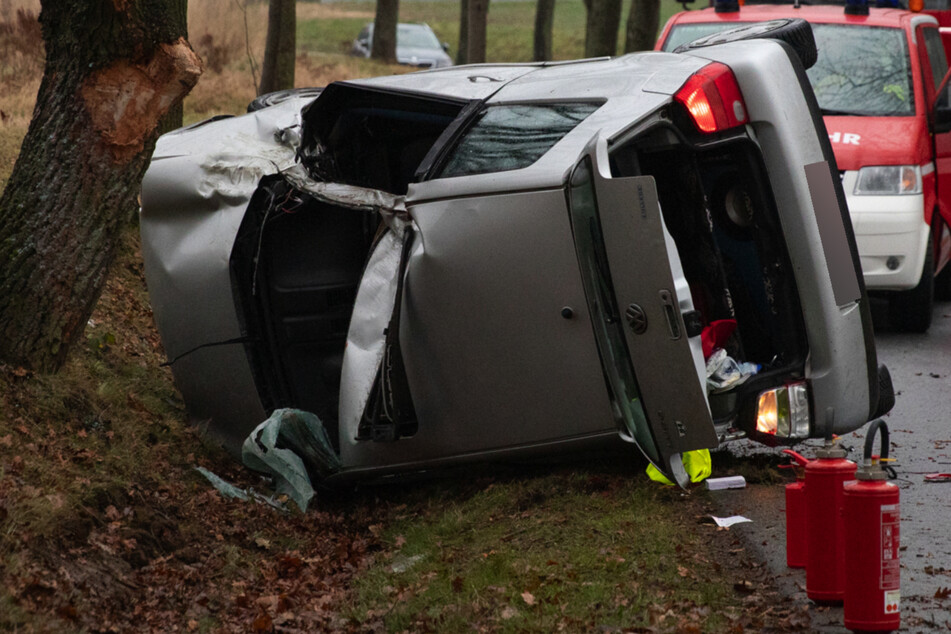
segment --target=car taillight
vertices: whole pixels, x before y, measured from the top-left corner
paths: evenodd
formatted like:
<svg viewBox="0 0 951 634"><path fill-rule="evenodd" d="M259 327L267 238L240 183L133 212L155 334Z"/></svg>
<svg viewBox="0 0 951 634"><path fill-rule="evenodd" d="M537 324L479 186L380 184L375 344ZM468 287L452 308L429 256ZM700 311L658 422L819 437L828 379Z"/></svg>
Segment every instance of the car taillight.
<svg viewBox="0 0 951 634"><path fill-rule="evenodd" d="M688 79L673 97L686 107L698 129L703 132L710 133L729 129L746 123L747 117L745 104L735 77L729 67L721 63L715 62L702 68Z"/></svg>

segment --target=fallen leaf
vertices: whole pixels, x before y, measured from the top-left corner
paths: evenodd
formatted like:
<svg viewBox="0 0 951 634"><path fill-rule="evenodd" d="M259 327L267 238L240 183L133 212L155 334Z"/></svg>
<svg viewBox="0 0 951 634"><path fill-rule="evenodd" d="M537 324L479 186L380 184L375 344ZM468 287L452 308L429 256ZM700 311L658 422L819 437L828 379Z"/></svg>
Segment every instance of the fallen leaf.
<svg viewBox="0 0 951 634"><path fill-rule="evenodd" d="M269 632L273 631L273 622L267 611L262 611L254 620L252 623L252 632Z"/></svg>
<svg viewBox="0 0 951 634"><path fill-rule="evenodd" d="M401 548L406 544L406 540L404 536L400 535L398 535L395 539L394 543L396 548Z"/></svg>
<svg viewBox="0 0 951 634"><path fill-rule="evenodd" d="M943 600L946 599L951 598L951 587L939 587L936 592L934 596L935 599Z"/></svg>
<svg viewBox="0 0 951 634"><path fill-rule="evenodd" d="M536 602L534 595L527 591L526 591L521 594L522 598L526 604L530 605L534 605Z"/></svg>
<svg viewBox="0 0 951 634"><path fill-rule="evenodd" d="M501 613L501 618L504 620L508 620L514 617L518 614L517 610L510 606L506 606Z"/></svg>
<svg viewBox="0 0 951 634"><path fill-rule="evenodd" d="M677 567L679 576L683 577L687 577L690 573L689 569L685 567L678 565Z"/></svg>
<svg viewBox="0 0 951 634"><path fill-rule="evenodd" d="M743 580L734 584L734 590L741 593L745 594L749 594L754 592L755 588L752 582L747 580Z"/></svg>

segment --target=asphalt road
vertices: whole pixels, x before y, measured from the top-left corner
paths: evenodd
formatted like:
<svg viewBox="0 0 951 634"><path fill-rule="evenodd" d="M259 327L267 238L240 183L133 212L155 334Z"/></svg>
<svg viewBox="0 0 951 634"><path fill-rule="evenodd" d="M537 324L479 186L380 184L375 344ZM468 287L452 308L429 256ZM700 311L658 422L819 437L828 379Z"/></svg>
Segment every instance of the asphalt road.
<svg viewBox="0 0 951 634"><path fill-rule="evenodd" d="M891 434L891 456L897 459L901 504L901 611L903 632L951 632L951 598L941 599L934 597L940 588L951 588L951 482L929 483L924 481L924 474L940 472L951 473L951 303L936 303L933 324L927 335L914 335L890 331L883 322L882 305L874 305L878 359L889 367L897 395L895 409L885 418ZM784 485L755 485L746 489L716 492L725 514L742 514L754 521L731 528L747 538L747 547L757 552L767 564L784 595L792 602L809 604L813 632L844 632L841 608L812 605L805 596L805 574L803 570L787 568L785 562ZM865 438L864 428L840 440L844 446L853 448L849 459L860 461ZM741 442L728 449L739 455L760 449ZM812 459L817 441L796 448Z"/></svg>

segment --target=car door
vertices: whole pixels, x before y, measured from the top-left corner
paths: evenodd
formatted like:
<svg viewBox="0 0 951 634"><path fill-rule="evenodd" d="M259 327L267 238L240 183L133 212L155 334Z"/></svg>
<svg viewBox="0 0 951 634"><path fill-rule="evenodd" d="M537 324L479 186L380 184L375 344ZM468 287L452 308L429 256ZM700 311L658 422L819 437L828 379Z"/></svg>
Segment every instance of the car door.
<svg viewBox="0 0 951 634"><path fill-rule="evenodd" d="M948 65L945 48L937 25L921 25L917 28L919 53L922 60L922 76L924 83L927 107L929 112L929 121L932 127L935 158L935 178L937 194L937 208L943 219L943 223L932 220L932 226L938 233L938 249L935 253L936 266L942 267L951 255L951 234L948 229L951 219L951 206L947 192L951 190L951 131L942 126L935 126L934 111L939 89L948 73Z"/></svg>
<svg viewBox="0 0 951 634"><path fill-rule="evenodd" d="M571 224L589 312L614 411L624 430L623 437L637 444L646 457L669 478L684 487L690 481L681 461L683 452L716 446L718 441L705 393L705 374L698 327L683 318L693 307L673 241L665 229L652 176L610 178L606 140L597 138L591 142L569 176L568 191Z"/></svg>

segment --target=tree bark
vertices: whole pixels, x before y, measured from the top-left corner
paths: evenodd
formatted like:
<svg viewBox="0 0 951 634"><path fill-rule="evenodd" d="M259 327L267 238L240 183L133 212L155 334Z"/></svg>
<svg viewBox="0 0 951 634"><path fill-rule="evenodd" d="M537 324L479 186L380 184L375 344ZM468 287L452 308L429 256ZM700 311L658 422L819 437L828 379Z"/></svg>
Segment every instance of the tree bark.
<svg viewBox="0 0 951 634"><path fill-rule="evenodd" d="M267 37L260 84L258 90L259 95L294 87L295 81L296 47L296 0L270 0L269 4Z"/></svg>
<svg viewBox="0 0 951 634"><path fill-rule="evenodd" d="M391 63L396 63L397 28L399 7L399 0L377 0L376 11L373 33L373 40L371 50L371 58Z"/></svg>
<svg viewBox="0 0 951 634"><path fill-rule="evenodd" d="M467 56L468 63L484 63L486 59L486 42L487 16L489 9L489 0L468 0L468 23Z"/></svg>
<svg viewBox="0 0 951 634"><path fill-rule="evenodd" d="M660 24L660 0L631 0L630 10L626 26L626 32L624 53L646 50L653 50Z"/></svg>
<svg viewBox="0 0 951 634"><path fill-rule="evenodd" d="M533 61L548 61L552 59L553 53L553 24L555 4L555 0L537 0L534 34L533 53Z"/></svg>
<svg viewBox="0 0 951 634"><path fill-rule="evenodd" d="M31 123L8 184L0 199L0 359L11 364L51 371L60 368L71 345L80 337L102 289L122 229L135 209L139 182L151 156L158 122L195 84L201 72L201 62L177 31L164 0L88 0L82 3L42 0L40 20L46 51L46 64Z"/></svg>
<svg viewBox="0 0 951 634"><path fill-rule="evenodd" d="M468 63L468 44L469 28L468 23L469 0L460 0L460 18L458 46L455 63L461 65Z"/></svg>
<svg viewBox="0 0 951 634"><path fill-rule="evenodd" d="M585 46L585 57L613 56L617 54L618 34L620 23L622 0L585 0L587 10Z"/></svg>
<svg viewBox="0 0 951 634"><path fill-rule="evenodd" d="M174 35L188 40L187 19L187 0L168 0L169 27ZM183 126L183 101L181 100L169 108L168 112L161 120L158 127L158 136L179 128Z"/></svg>

